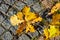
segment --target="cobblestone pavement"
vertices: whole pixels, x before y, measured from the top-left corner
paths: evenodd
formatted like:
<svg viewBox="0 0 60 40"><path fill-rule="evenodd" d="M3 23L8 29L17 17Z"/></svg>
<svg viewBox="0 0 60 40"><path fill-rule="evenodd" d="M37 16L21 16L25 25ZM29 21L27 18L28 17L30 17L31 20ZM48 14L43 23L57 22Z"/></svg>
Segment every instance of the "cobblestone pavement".
<svg viewBox="0 0 60 40"><path fill-rule="evenodd" d="M17 28L17 26L15 27L10 24L9 18L10 18L10 16L12 16L13 14L16 14L20 10L21 12L22 8L26 5L30 6L32 11L33 11L39 14L39 15L41 15L43 18L46 18L46 15L48 11L47 9L50 9L53 4L52 3L50 0L46 2L46 5L44 3L46 0L45 1L42 1L42 0L0 0L0 40L31 40L31 38L33 38L39 36L40 34L42 34L42 30L43 28L42 27L43 27L43 25L39 25L40 26L40 28L37 28L36 32L33 33L27 33L28 34L24 33L21 35L20 36L15 35L15 32ZM50 1L50 3L47 3L48 2ZM35 24L38 25L39 23ZM56 39L56 40L59 40L59 39ZM46 5L48 6L46 7ZM44 13L46 13L44 14ZM45 15L43 16L43 15ZM41 39L42 40L42 38ZM48 5L47 5L48 4ZM51 5L52 4L52 5ZM45 5L45 6L44 5ZM46 10L47 10L47 11ZM49 20L49 19L48 19ZM42 27L41 26L42 26ZM52 40L52 39L51 40ZM54 39L53 40L54 40Z"/></svg>

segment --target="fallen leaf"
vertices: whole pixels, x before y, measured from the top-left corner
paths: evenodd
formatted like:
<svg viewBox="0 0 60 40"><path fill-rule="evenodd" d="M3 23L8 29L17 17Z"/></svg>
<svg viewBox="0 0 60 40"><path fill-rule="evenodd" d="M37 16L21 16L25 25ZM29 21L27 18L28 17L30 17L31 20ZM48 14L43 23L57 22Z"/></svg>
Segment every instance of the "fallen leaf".
<svg viewBox="0 0 60 40"><path fill-rule="evenodd" d="M23 23L19 25L17 31L16 29L16 34L20 35L19 34L26 28L26 22L24 21Z"/></svg>
<svg viewBox="0 0 60 40"><path fill-rule="evenodd" d="M29 32L35 32L34 26L33 26L29 23L27 23L26 32L26 33Z"/></svg>
<svg viewBox="0 0 60 40"><path fill-rule="evenodd" d="M35 19L31 22L33 23L37 22L41 22L42 21L42 17L39 17Z"/></svg>
<svg viewBox="0 0 60 40"><path fill-rule="evenodd" d="M59 8L60 10L60 3L58 3L54 6L53 6L50 13L47 14L49 15L54 14Z"/></svg>
<svg viewBox="0 0 60 40"><path fill-rule="evenodd" d="M22 22L16 17L18 16L14 15L10 17L10 21L13 26L17 25Z"/></svg>
<svg viewBox="0 0 60 40"><path fill-rule="evenodd" d="M21 20L23 20L23 16L22 12L18 12L17 15L17 17Z"/></svg>

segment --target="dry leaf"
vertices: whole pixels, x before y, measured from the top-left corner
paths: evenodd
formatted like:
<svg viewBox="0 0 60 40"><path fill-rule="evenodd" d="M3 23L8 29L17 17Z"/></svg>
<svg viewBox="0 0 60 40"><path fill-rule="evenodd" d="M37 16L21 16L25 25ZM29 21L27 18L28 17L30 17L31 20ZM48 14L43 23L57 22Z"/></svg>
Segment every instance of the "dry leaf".
<svg viewBox="0 0 60 40"><path fill-rule="evenodd" d="M60 10L60 3L58 3L54 6L53 6L50 13L47 14L49 15L54 14L59 8Z"/></svg>
<svg viewBox="0 0 60 40"><path fill-rule="evenodd" d="M25 16L25 20L28 21L35 19L37 17L35 13L31 12L27 13L30 14Z"/></svg>
<svg viewBox="0 0 60 40"><path fill-rule="evenodd" d="M16 17L18 16L14 15L10 17L10 21L13 26L17 25L22 22Z"/></svg>
<svg viewBox="0 0 60 40"><path fill-rule="evenodd" d="M58 34L56 34L58 30L56 29L54 25L50 25L50 29L48 29L49 33L50 33L49 37L51 38L56 36Z"/></svg>
<svg viewBox="0 0 60 40"><path fill-rule="evenodd" d="M34 26L33 26L29 23L27 23L26 32L26 33L29 32L35 32Z"/></svg>
<svg viewBox="0 0 60 40"><path fill-rule="evenodd" d="M55 24L53 25L57 24L60 24L60 14L56 14L52 16L52 20L51 24Z"/></svg>
<svg viewBox="0 0 60 40"><path fill-rule="evenodd" d="M23 24L21 24L19 25L17 31L16 29L16 34L20 34L26 27L26 22L24 20Z"/></svg>
<svg viewBox="0 0 60 40"><path fill-rule="evenodd" d="M35 13L30 11L30 7L26 6L23 9L22 12L18 12L17 14L11 17L10 20L13 26L14 25L14 26L16 25L19 24L18 29L16 31L17 34L20 34L26 28L26 32L30 31L30 32L35 32L35 30L33 25L31 25L32 22L36 23L35 22L38 22L38 21L40 22L40 21L42 21L42 18L37 16ZM23 17L25 18L23 19ZM24 16L25 16L25 17ZM22 23L22 24L21 24Z"/></svg>
<svg viewBox="0 0 60 40"><path fill-rule="evenodd" d="M47 28L44 29L44 34L46 37L47 40L49 37L49 32Z"/></svg>
<svg viewBox="0 0 60 40"><path fill-rule="evenodd" d="M39 17L35 19L31 22L33 23L37 22L41 22L43 20L41 19L43 18Z"/></svg>
<svg viewBox="0 0 60 40"><path fill-rule="evenodd" d="M23 16L22 12L18 12L17 15L17 17L21 20L23 20Z"/></svg>
<svg viewBox="0 0 60 40"><path fill-rule="evenodd" d="M57 29L55 25L50 25L50 28L49 29L45 28L44 31L44 33L46 37L46 39L51 38L58 36L59 36L60 33L58 27Z"/></svg>
<svg viewBox="0 0 60 40"><path fill-rule="evenodd" d="M30 7L26 6L25 6L22 11L24 15L30 14L27 12L30 12Z"/></svg>

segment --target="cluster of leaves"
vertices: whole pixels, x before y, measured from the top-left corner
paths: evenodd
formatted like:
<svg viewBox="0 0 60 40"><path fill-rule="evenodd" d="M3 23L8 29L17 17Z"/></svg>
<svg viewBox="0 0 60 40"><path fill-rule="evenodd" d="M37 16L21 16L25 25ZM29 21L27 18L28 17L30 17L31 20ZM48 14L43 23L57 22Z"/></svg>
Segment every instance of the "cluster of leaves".
<svg viewBox="0 0 60 40"><path fill-rule="evenodd" d="M16 12L18 13L10 17L10 21L13 26L14 26L18 25L18 29L16 31L17 34L20 34L25 28L26 30L26 32L35 32L34 26L31 24L34 24L36 22L41 22L42 21L42 17L39 16L35 13L30 11L30 7L26 6L21 10L23 11Z"/></svg>
<svg viewBox="0 0 60 40"><path fill-rule="evenodd" d="M55 37L60 35L60 32L58 28L57 27L59 26L51 25L50 24L50 28L45 28L44 30L44 34L46 37L46 39Z"/></svg>
<svg viewBox="0 0 60 40"><path fill-rule="evenodd" d="M29 32L35 32L35 29L33 25L31 24L34 24L36 22L41 22L42 21L42 17L39 16L35 13L30 11L30 7L26 6L22 9L23 10L16 13L18 14L14 14L14 15L10 17L10 21L13 26L14 26L18 25L18 29L16 31L17 34L20 34L25 28L27 34L28 31ZM51 38L59 35L60 33L59 28L58 28L60 25L60 3L57 3L56 5L52 7L51 12L47 14L49 15L54 14L52 16L52 20L50 24L47 24L51 27L49 28L44 28L44 35L46 36L46 40L49 38ZM58 11L58 12L57 13L57 11ZM56 27L57 27L57 28L56 29Z"/></svg>
<svg viewBox="0 0 60 40"><path fill-rule="evenodd" d="M54 14L52 16L52 20L50 24L49 23L50 28L45 28L44 31L44 35L46 36L46 40L49 38L56 37L54 36L59 36L60 34L60 27L59 29L60 25L60 10L59 12L60 8L60 3L57 3L56 5L52 7L51 12L47 14L49 15Z"/></svg>

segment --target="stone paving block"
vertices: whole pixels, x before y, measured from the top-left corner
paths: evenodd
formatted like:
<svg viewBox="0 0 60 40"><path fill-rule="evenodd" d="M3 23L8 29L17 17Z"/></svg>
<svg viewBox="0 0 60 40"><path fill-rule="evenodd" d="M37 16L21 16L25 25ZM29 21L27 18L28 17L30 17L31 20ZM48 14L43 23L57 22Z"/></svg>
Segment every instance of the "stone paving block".
<svg viewBox="0 0 60 40"><path fill-rule="evenodd" d="M13 36L9 33L11 32L7 32L5 33L0 37L4 40L12 40Z"/></svg>
<svg viewBox="0 0 60 40"><path fill-rule="evenodd" d="M17 31L18 27L18 26L14 26L14 27Z"/></svg>
<svg viewBox="0 0 60 40"><path fill-rule="evenodd" d="M17 13L17 9L16 8L13 8L9 9L9 10L7 14L8 16L9 14L9 17Z"/></svg>
<svg viewBox="0 0 60 40"><path fill-rule="evenodd" d="M2 23L4 19L2 15L0 13L0 25Z"/></svg>
<svg viewBox="0 0 60 40"><path fill-rule="evenodd" d="M45 18L43 19L47 18L47 15L50 10L49 8L43 10L38 14L41 16L43 17L41 18Z"/></svg>
<svg viewBox="0 0 60 40"><path fill-rule="evenodd" d="M32 38L38 36L39 35L37 31L33 33L31 33L31 32L27 34L30 35Z"/></svg>
<svg viewBox="0 0 60 40"><path fill-rule="evenodd" d="M4 0L6 4L13 5L16 0Z"/></svg>
<svg viewBox="0 0 60 40"><path fill-rule="evenodd" d="M19 10L21 10L25 5L25 4L19 1L20 2L16 2L14 6L16 8Z"/></svg>
<svg viewBox="0 0 60 40"><path fill-rule="evenodd" d="M3 0L0 0L0 4L2 1Z"/></svg>
<svg viewBox="0 0 60 40"><path fill-rule="evenodd" d="M0 35L5 31L3 27L1 25L0 28Z"/></svg>
<svg viewBox="0 0 60 40"><path fill-rule="evenodd" d="M24 34L22 34L19 38L18 40L30 40L30 38Z"/></svg>
<svg viewBox="0 0 60 40"><path fill-rule="evenodd" d="M39 0L24 0L25 3L29 6L30 6L37 2Z"/></svg>
<svg viewBox="0 0 60 40"><path fill-rule="evenodd" d="M43 32L43 28L42 27L44 26L39 26L37 29L37 30L41 35Z"/></svg>
<svg viewBox="0 0 60 40"><path fill-rule="evenodd" d="M50 38L50 40L60 40L60 36L55 36L57 37Z"/></svg>
<svg viewBox="0 0 60 40"><path fill-rule="evenodd" d="M11 25L9 20L4 20L6 21L3 21L2 25L4 28L9 29Z"/></svg>
<svg viewBox="0 0 60 40"><path fill-rule="evenodd" d="M44 0L41 2L44 7L47 8L51 8L53 5L53 1L51 0Z"/></svg>
<svg viewBox="0 0 60 40"><path fill-rule="evenodd" d="M43 8L39 3L35 3L32 7L33 8L35 12L40 12Z"/></svg>
<svg viewBox="0 0 60 40"><path fill-rule="evenodd" d="M5 4L0 4L0 11L4 13L7 12L9 6Z"/></svg>
<svg viewBox="0 0 60 40"><path fill-rule="evenodd" d="M16 31L14 27L12 25L10 29L14 35L15 33L16 35Z"/></svg>

